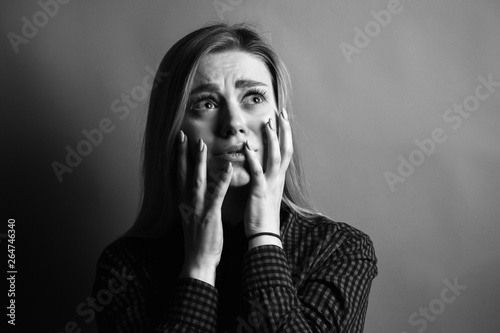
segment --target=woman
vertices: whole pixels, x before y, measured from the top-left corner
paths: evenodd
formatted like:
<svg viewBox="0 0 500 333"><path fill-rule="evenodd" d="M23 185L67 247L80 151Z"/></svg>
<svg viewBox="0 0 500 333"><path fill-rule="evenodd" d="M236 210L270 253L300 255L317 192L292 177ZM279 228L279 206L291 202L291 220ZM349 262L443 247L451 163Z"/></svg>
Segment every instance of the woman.
<svg viewBox="0 0 500 333"><path fill-rule="evenodd" d="M293 119L289 113L289 77L281 60L259 34L248 25L216 24L194 31L177 42L164 57L157 74L158 86L152 91L144 141L143 162L143 196L141 209L135 224L124 236L107 247L98 261L94 293L98 303L97 324L102 332L362 332L371 282L378 272L372 243L367 235L343 223L334 222L313 210L308 198L300 162L292 137Z"/></svg>

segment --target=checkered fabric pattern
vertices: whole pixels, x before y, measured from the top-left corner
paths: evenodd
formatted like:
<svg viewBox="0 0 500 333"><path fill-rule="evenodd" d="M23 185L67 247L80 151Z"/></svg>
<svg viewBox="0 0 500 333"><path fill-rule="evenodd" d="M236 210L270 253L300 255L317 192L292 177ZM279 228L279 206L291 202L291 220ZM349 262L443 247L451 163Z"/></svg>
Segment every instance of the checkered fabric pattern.
<svg viewBox="0 0 500 333"><path fill-rule="evenodd" d="M187 278L178 278L182 262L182 243L178 244L179 235L157 239L122 238L108 246L99 259L93 292L97 302L102 305L96 313L99 332L184 332L188 333L209 332L288 332L293 333L320 332L362 332L368 303L368 297L372 281L377 274L376 259L372 242L366 234L344 223L334 222L323 216L305 219L295 214L282 212L281 229L283 248L271 245L261 246L248 250L241 246L241 256L233 253L229 259L223 256L217 275L216 287L199 280ZM239 245L245 240L243 228L239 228L233 237ZM110 290L111 298L104 299L102 290ZM121 283L123 288L114 288Z"/></svg>

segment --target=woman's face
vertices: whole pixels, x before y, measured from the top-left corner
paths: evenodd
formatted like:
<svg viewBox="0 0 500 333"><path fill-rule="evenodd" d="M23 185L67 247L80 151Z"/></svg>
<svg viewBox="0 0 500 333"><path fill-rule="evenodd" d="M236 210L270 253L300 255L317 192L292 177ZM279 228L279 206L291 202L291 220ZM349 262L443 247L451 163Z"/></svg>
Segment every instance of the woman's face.
<svg viewBox="0 0 500 333"><path fill-rule="evenodd" d="M251 180L249 170L244 151L244 145L247 140L251 149L256 150L261 164L264 169L267 147L264 140L265 136L265 125L272 117L272 126L276 130L276 103L270 74L265 64L258 58L250 54L238 51L230 51L220 53L208 54L202 58L196 73L182 125L182 129L189 139L192 157L199 137L205 142L207 149L207 182L219 180L215 175L224 168L227 162L231 162L233 167L233 175L230 186L242 186L248 184Z"/></svg>

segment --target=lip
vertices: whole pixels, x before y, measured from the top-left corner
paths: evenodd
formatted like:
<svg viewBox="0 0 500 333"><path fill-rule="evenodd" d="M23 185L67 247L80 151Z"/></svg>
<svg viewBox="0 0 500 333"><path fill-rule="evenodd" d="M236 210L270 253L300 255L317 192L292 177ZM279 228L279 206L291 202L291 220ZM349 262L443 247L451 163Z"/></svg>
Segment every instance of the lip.
<svg viewBox="0 0 500 333"><path fill-rule="evenodd" d="M246 157L244 154L240 153L233 153L231 154L228 153L224 154L216 155L217 158L231 162L241 162L245 161Z"/></svg>
<svg viewBox="0 0 500 333"><path fill-rule="evenodd" d="M232 145L228 146L217 151L216 156L230 154L240 154L240 153L244 155L244 143L239 143L241 144Z"/></svg>
<svg viewBox="0 0 500 333"><path fill-rule="evenodd" d="M235 162L244 161L246 157L245 155L244 148L244 144L239 144L237 145L233 145L223 148L219 153L215 154L214 155L218 158L226 160L231 162Z"/></svg>

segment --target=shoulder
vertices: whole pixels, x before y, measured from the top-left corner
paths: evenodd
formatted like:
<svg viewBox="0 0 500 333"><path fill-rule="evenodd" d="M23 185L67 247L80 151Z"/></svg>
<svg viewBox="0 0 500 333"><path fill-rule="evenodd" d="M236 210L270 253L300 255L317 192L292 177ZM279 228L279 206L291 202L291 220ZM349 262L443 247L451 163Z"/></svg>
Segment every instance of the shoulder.
<svg viewBox="0 0 500 333"><path fill-rule="evenodd" d="M328 248L332 251L342 248L343 245L356 243L373 248L373 244L369 236L362 231L344 222L337 222L322 214L318 214L308 217L301 216L297 213L290 213L284 227L285 237L293 242L304 243L314 247Z"/></svg>
<svg viewBox="0 0 500 333"><path fill-rule="evenodd" d="M324 215L318 214L308 217L304 217L297 213L291 213L284 223L283 233L284 247L291 265L303 268L311 265L316 267L321 266L327 263L331 264L336 261L356 261L361 260L371 262L374 266L377 261L372 241L368 235L360 230L344 222L337 222Z"/></svg>

